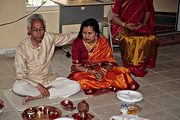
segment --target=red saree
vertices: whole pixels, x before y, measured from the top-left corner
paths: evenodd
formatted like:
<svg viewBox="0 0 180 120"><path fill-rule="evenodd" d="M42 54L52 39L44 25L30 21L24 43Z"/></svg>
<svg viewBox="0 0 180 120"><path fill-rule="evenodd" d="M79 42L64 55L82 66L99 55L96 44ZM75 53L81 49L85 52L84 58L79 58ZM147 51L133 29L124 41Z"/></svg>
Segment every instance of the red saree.
<svg viewBox="0 0 180 120"><path fill-rule="evenodd" d="M143 23L144 17L146 12L150 12L150 16L148 20L146 25L136 30L128 30L128 29L113 23L112 28L112 36L119 39L119 42L120 48L123 64L123 66L128 67L132 74L136 76L142 77L146 74L145 69L147 67L155 67L155 63L157 54L157 37L155 36L154 19L154 13L153 0L115 0L115 4L114 6L113 13L118 14L119 14L121 20L126 22L127 23L133 23L137 24L139 23Z"/></svg>
<svg viewBox="0 0 180 120"><path fill-rule="evenodd" d="M148 12L150 12L150 16L146 26L142 27L141 28L137 30L129 31L127 32L133 32L133 35L142 35L155 34L155 30L154 25L155 20L153 2L152 0L115 0L114 8L113 9L113 13L119 14L121 20L126 22L127 23L133 23L137 24L139 23L143 23L145 13ZM125 28L122 28L124 27L118 25L114 23L112 30L112 36L115 37L120 30Z"/></svg>
<svg viewBox="0 0 180 120"><path fill-rule="evenodd" d="M88 55L88 52L85 47L83 43L82 39L77 38L73 41L72 48L72 60L73 64L81 63L82 64L86 67L93 69L99 70L100 69L107 63L111 63L114 64L114 67L109 70L108 71L105 76L104 76L102 81L97 81L94 75L90 73L86 72L80 72L75 69L74 65L72 65L71 73L69 76L70 79L77 81L80 83L81 87L83 90L88 89L102 89L112 87L112 86L117 88L120 89L130 89L134 90L138 89L139 85L136 81L134 81L132 77L131 78L130 73L128 69L124 67L119 67L117 66L113 57L112 50L107 39L103 36L101 35L98 39L96 46L93 50L91 56Z"/></svg>

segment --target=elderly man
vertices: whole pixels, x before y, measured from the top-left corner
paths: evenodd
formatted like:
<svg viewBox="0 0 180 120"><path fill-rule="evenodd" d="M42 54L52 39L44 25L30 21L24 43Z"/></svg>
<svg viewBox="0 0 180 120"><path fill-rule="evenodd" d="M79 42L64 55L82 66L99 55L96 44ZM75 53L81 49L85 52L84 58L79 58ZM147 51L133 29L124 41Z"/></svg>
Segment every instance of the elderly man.
<svg viewBox="0 0 180 120"><path fill-rule="evenodd" d="M38 99L44 97L64 97L62 98L68 97L80 91L80 86L78 82L70 80L66 78L60 77L52 73L51 68L51 59L52 59L55 48L55 46L60 46L65 45L72 42L72 41L76 36L78 34L73 33L63 34L46 32L46 26L45 21L41 15L39 14L34 14L29 17L27 21L28 25L27 24L28 33L29 37L28 37L21 42L18 47L16 52L15 59L16 80L14 84L13 85L13 92L17 94L22 96L26 96L23 102L24 103L31 100Z"/></svg>

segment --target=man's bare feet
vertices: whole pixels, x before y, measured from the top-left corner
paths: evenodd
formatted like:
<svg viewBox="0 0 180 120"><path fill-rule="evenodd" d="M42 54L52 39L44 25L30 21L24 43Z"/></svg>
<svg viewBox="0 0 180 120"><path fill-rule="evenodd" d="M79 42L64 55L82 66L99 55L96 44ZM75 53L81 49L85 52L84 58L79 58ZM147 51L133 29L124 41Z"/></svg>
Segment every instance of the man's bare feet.
<svg viewBox="0 0 180 120"><path fill-rule="evenodd" d="M24 105L26 102L34 100L43 98L43 96L41 95L37 95L39 96L26 96L23 100L22 104ZM48 86L47 88L48 90L53 86Z"/></svg>
<svg viewBox="0 0 180 120"><path fill-rule="evenodd" d="M34 96L36 97L30 96L26 96L23 100L22 104L24 105L26 102L38 99L43 98L43 96L41 95L37 96Z"/></svg>

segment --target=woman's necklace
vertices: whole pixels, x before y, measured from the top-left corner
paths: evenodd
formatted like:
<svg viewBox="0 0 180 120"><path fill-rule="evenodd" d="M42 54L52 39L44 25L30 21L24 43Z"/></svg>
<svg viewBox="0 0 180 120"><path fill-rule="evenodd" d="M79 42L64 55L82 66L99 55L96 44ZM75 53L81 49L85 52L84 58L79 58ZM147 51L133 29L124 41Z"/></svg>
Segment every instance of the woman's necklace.
<svg viewBox="0 0 180 120"><path fill-rule="evenodd" d="M92 52L96 45L97 41L96 39L93 43L88 43L84 41L83 42L88 52L88 53L92 53Z"/></svg>

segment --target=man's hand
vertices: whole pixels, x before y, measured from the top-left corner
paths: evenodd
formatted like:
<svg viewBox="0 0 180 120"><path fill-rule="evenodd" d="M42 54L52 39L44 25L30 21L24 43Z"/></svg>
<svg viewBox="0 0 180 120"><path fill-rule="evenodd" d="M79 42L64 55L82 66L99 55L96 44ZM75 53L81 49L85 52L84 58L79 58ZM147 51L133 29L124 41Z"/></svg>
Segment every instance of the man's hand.
<svg viewBox="0 0 180 120"><path fill-rule="evenodd" d="M37 88L40 92L43 97L47 97L50 96L50 92L49 92L48 88L44 87L43 85L39 83L37 86Z"/></svg>

